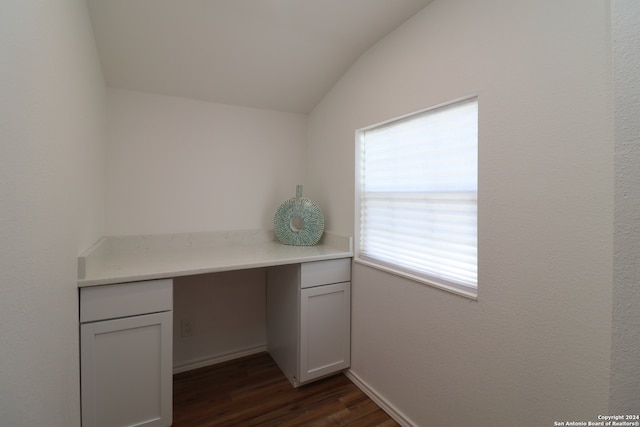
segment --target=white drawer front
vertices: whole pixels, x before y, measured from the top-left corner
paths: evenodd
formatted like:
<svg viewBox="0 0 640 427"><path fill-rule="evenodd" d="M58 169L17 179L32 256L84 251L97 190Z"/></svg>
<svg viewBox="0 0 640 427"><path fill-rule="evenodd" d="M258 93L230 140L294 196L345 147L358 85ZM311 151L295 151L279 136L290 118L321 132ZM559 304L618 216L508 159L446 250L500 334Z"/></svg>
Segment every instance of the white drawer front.
<svg viewBox="0 0 640 427"><path fill-rule="evenodd" d="M96 321L171 310L173 305L173 284L171 279L159 280L80 288L80 319L81 323Z"/></svg>
<svg viewBox="0 0 640 427"><path fill-rule="evenodd" d="M321 285L344 282L351 281L350 277L351 257L331 260L301 263L301 287L306 288Z"/></svg>

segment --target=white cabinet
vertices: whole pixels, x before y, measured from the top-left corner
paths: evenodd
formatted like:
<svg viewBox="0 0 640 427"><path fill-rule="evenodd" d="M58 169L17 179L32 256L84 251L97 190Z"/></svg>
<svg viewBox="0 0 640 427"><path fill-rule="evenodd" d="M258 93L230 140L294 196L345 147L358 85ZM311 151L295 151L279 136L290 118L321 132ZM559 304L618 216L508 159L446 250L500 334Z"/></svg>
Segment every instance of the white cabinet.
<svg viewBox="0 0 640 427"><path fill-rule="evenodd" d="M340 371L350 366L350 258L313 262L269 268L267 274L267 339L269 352L292 384L297 386Z"/></svg>
<svg viewBox="0 0 640 427"><path fill-rule="evenodd" d="M80 293L81 383L82 427L144 426L149 427L169 427L172 423L172 321L173 289L172 280L151 281L81 288Z"/></svg>

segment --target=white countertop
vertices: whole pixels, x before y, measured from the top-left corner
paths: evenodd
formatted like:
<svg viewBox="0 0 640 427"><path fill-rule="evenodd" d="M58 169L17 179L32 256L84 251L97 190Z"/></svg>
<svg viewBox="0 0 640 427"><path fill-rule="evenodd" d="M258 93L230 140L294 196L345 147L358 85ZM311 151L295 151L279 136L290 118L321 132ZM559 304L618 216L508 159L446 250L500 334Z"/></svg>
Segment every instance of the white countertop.
<svg viewBox="0 0 640 427"><path fill-rule="evenodd" d="M184 276L215 272L245 269L323 260L349 257L353 257L352 238L325 233L317 246L286 246L277 241L272 231L246 231L184 233L161 235L127 236L122 237L108 236L101 239L78 258L78 286L82 287Z"/></svg>

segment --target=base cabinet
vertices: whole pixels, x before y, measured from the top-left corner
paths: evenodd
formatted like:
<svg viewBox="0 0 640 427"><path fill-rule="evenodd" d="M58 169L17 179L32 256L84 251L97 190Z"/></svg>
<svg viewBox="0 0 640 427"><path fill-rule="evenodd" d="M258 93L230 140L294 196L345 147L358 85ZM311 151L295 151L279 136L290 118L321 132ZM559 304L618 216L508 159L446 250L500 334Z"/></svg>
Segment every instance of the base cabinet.
<svg viewBox="0 0 640 427"><path fill-rule="evenodd" d="M81 289L81 323L80 328L81 350L81 381L82 427L103 427L128 426L167 427L172 424L172 286L171 280L143 282Z"/></svg>
<svg viewBox="0 0 640 427"><path fill-rule="evenodd" d="M267 339L269 352L289 380L295 387L340 371L350 367L350 258L275 267L270 268L267 273Z"/></svg>

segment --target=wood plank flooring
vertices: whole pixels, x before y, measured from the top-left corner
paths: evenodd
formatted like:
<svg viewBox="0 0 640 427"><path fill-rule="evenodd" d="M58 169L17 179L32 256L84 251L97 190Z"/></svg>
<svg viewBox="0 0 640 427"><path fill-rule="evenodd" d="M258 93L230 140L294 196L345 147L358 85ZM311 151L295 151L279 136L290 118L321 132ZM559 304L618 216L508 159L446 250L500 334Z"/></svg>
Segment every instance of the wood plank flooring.
<svg viewBox="0 0 640 427"><path fill-rule="evenodd" d="M399 425L342 374L337 375L294 389L267 352L254 355L216 365L174 375L173 427L252 426L307 426L390 427Z"/></svg>

